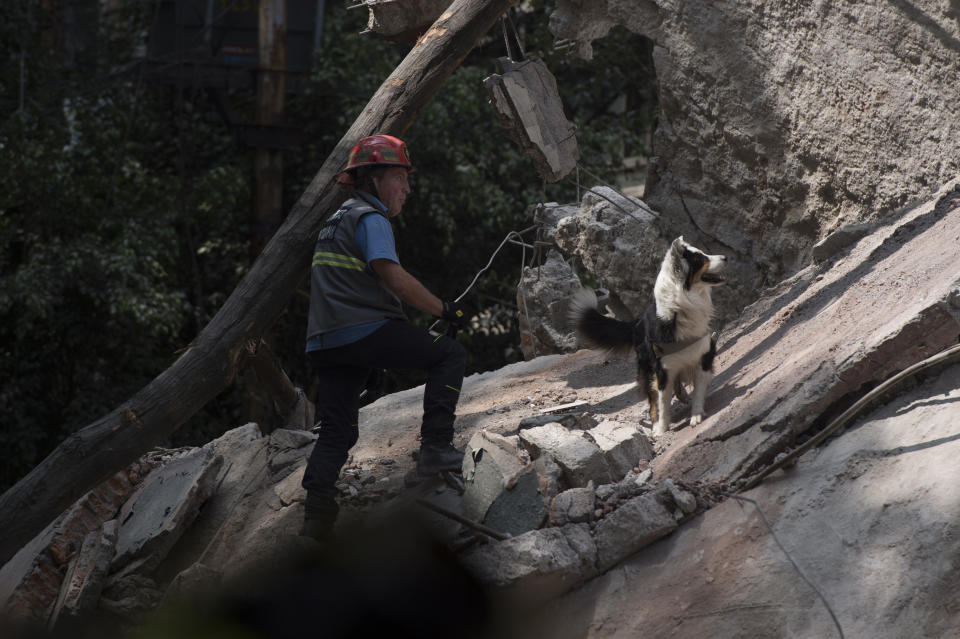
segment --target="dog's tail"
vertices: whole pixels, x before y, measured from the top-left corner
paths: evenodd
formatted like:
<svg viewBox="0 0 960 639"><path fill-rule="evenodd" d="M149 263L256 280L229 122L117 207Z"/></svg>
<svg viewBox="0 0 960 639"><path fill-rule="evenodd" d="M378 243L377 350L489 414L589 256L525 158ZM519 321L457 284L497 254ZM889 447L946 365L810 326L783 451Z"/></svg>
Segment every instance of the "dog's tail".
<svg viewBox="0 0 960 639"><path fill-rule="evenodd" d="M615 351L626 351L633 348L634 342L634 324L605 316L597 310L597 298L593 291L588 289L580 289L571 300L569 317L571 325L576 332L582 345L594 348L608 349Z"/></svg>

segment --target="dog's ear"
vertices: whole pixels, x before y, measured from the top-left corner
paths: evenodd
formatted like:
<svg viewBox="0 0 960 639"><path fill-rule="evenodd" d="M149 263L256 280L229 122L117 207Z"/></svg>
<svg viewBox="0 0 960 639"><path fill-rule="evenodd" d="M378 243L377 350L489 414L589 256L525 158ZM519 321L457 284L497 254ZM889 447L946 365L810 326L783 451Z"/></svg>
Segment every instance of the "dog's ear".
<svg viewBox="0 0 960 639"><path fill-rule="evenodd" d="M679 259L683 257L684 252L686 244L683 239L683 236L679 236L672 242L671 246L671 250L674 255Z"/></svg>

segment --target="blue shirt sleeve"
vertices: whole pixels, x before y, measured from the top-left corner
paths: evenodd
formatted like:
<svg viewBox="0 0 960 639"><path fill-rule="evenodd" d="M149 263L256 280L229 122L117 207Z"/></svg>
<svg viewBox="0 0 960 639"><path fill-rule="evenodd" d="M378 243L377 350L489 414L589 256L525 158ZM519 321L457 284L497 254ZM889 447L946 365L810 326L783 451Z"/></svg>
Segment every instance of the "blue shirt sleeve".
<svg viewBox="0 0 960 639"><path fill-rule="evenodd" d="M387 259L399 264L399 260L396 250L392 226L384 216L374 213L363 216L359 221L356 230L356 240L365 257L365 261L369 264L373 259Z"/></svg>

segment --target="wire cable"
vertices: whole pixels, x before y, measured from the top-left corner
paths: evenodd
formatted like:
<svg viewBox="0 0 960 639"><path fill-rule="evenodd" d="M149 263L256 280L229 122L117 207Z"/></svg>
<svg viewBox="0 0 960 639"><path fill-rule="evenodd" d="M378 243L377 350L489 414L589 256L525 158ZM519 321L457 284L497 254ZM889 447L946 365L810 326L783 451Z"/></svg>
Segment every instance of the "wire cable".
<svg viewBox="0 0 960 639"><path fill-rule="evenodd" d="M522 265L525 265L525 257L527 244L523 240L522 235L539 228L539 225L534 225L521 231L510 231L492 254L486 265L477 273L467 288L453 301L458 302L466 296L476 283L482 274L490 268L497 255L503 247L516 237L523 249L522 258ZM427 331L432 331L441 320L439 319L431 324ZM519 290L523 275L521 265L521 272L520 281L517 286ZM527 315L527 320L529 325L529 315ZM527 306L524 300L525 311Z"/></svg>
<svg viewBox="0 0 960 639"><path fill-rule="evenodd" d="M841 626L829 603L823 594L809 578L804 573L789 553L782 544L758 502L750 498L722 491L719 494L738 500L753 504L777 545L787 558L801 578L811 587L820 599L826 608L838 631L840 639L844 639L844 634Z"/></svg>

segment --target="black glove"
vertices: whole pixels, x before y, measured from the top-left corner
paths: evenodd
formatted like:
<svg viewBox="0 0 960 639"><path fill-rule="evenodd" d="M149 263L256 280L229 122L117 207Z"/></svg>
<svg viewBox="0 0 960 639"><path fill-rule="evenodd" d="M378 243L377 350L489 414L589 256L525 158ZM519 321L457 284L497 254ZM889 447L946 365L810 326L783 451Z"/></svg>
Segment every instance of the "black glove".
<svg viewBox="0 0 960 639"><path fill-rule="evenodd" d="M443 302L442 307L443 308L441 317L452 325L461 326L466 324L472 315L472 311L468 306L461 302Z"/></svg>

